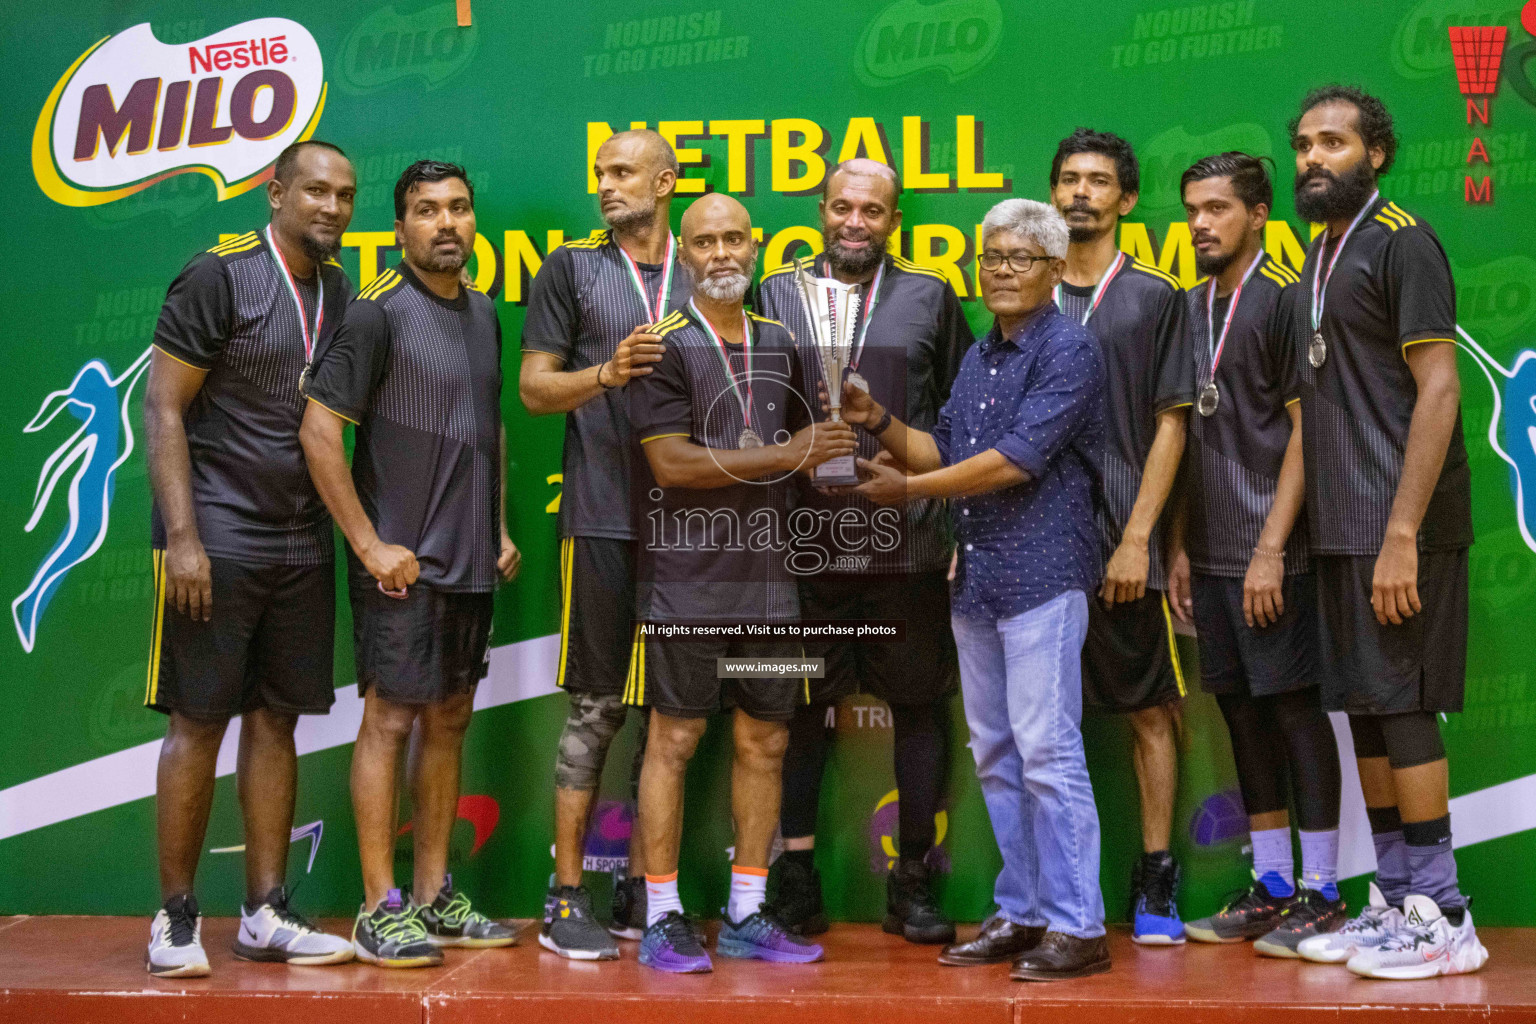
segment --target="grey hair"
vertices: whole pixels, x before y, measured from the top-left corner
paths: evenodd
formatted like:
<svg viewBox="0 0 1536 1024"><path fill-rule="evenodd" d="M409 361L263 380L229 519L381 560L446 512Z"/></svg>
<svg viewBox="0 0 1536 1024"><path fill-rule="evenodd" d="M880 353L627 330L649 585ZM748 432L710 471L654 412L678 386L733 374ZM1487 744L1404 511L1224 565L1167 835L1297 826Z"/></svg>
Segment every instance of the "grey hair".
<svg viewBox="0 0 1536 1024"><path fill-rule="evenodd" d="M1062 215L1050 204L1012 197L997 203L985 216L982 226L983 245L988 235L995 231L1006 231L1030 239L1041 247L1046 255L1058 259L1066 259L1069 240L1068 228Z"/></svg>

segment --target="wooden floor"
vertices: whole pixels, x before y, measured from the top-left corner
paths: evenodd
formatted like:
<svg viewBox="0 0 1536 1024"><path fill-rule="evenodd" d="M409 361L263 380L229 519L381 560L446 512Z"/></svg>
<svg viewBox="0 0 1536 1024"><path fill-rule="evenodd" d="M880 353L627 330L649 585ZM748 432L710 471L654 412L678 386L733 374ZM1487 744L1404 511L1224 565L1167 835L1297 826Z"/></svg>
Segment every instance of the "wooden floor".
<svg viewBox="0 0 1536 1024"><path fill-rule="evenodd" d="M520 945L511 950L451 951L443 968L389 971L361 964L303 968L236 962L229 951L237 923L230 919L206 919L203 936L214 970L211 978L176 981L153 980L142 969L148 919L92 917L0 918L0 1023L133 1024L140 1022L414 1024L536 1024L547 1021L563 1024L810 1024L814 1022L1001 1024L1229 1024L1340 1021L1346 1024L1536 1023L1536 929L1484 929L1481 936L1493 957L1479 974L1419 982L1373 982L1355 978L1342 968L1257 958L1248 946L1135 947L1122 929L1111 934L1114 970L1093 978L1039 986L1010 982L1006 966L960 969L937 965L933 948L908 945L868 925L839 925L823 938L829 954L823 963L793 967L719 959L711 976L666 976L638 966L635 943L623 943L620 962L587 965L561 959L538 948L534 927L525 927ZM332 920L326 926L341 932L351 923Z"/></svg>

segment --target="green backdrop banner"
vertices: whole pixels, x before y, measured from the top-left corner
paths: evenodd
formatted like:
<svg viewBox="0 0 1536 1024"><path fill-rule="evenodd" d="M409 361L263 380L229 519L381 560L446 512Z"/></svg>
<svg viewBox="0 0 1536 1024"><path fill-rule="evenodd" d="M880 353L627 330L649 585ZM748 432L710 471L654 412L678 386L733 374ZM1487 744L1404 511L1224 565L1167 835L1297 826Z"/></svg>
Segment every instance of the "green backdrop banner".
<svg viewBox="0 0 1536 1024"><path fill-rule="evenodd" d="M1520 0L1428 0L1343 13L1324 0L1246 0L1177 6L1107 0L1082 17L999 0L741 3L474 3L472 26L458 27L453 0L342 3L77 0L65 15L41 3L8 7L0 50L10 83L0 121L0 155L11 194L4 230L18 270L2 297L8 383L0 393L0 534L9 553L0 581L13 615L0 641L0 680L7 708L0 731L0 913L148 913L156 904L152 784L163 719L142 708L150 620L149 491L139 422L147 348L165 286L190 255L266 219L260 188L282 146L309 133L342 145L355 160L361 190L341 261L359 287L396 260L390 191L400 169L421 156L462 161L477 183L479 234L471 270L502 314L511 382L530 278L552 247L598 228L589 158L608 132L648 124L674 141L684 168L673 226L689 198L713 189L741 197L764 237L764 271L818 240L814 194L830 161L860 153L892 162L907 182L900 252L949 276L978 330L988 322L974 283L978 222L1003 194L1043 198L1053 146L1077 124L1118 131L1137 145L1145 184L1121 246L1193 284L1193 254L1177 191L1178 174L1197 157L1234 147L1276 158L1280 198L1265 241L1273 255L1298 268L1311 233L1292 211L1286 123L1304 89L1333 79L1364 84L1388 100L1404 144L1383 192L1435 226L1453 259L1464 335L1460 362L1476 521L1467 711L1445 722L1462 877L1486 924L1536 924L1536 893L1510 865L1536 862L1536 703L1528 647L1536 585L1536 293L1528 233L1535 216L1536 14L1521 22ZM553 749L565 702L553 689L561 419L530 419L507 387L511 529L525 556L522 577L498 594L493 671L478 696L452 853L454 873L490 913L536 914L551 866ZM834 916L878 919L896 815L886 708L857 700L837 709L838 742L822 810L822 864ZM337 647L337 709L300 727L301 777L290 875L305 878L305 907L349 914L361 893L346 778L359 711L347 643ZM1185 911L1202 915L1245 876L1244 825L1224 729L1208 697L1190 697L1175 845L1186 866ZM951 792L941 823L945 907L963 920L984 915L998 861L957 716ZM727 736L713 730L691 768L683 876L690 907L719 906L728 874ZM1139 831L1124 723L1093 718L1086 729L1105 842L1103 878L1111 914L1121 913ZM241 827L233 789L234 733L226 747L199 892L211 913L231 913L240 897ZM633 737L616 747L587 855L594 872L622 865L630 819L624 780ZM1448 29L1501 25L1502 68L1491 78L1475 68L1459 79ZM1343 865L1355 901L1373 864L1356 787L1347 793Z"/></svg>

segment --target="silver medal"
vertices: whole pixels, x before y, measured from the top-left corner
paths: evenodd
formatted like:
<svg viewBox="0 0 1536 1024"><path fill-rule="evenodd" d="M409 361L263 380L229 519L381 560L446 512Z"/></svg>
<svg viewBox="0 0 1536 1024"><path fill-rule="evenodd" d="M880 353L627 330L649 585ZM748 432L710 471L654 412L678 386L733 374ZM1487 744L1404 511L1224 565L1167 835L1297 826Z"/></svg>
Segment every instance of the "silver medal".
<svg viewBox="0 0 1536 1024"><path fill-rule="evenodd" d="M1315 332L1309 345L1308 354L1309 363L1314 368L1320 368L1325 362L1327 355L1327 344L1321 332Z"/></svg>
<svg viewBox="0 0 1536 1024"><path fill-rule="evenodd" d="M747 450L759 448L763 447L763 441L752 428L748 427L741 432L738 441L738 448L741 450Z"/></svg>
<svg viewBox="0 0 1536 1024"><path fill-rule="evenodd" d="M1209 417L1216 411L1219 403L1219 391L1213 380L1202 390L1199 396L1197 406L1198 411L1202 416Z"/></svg>

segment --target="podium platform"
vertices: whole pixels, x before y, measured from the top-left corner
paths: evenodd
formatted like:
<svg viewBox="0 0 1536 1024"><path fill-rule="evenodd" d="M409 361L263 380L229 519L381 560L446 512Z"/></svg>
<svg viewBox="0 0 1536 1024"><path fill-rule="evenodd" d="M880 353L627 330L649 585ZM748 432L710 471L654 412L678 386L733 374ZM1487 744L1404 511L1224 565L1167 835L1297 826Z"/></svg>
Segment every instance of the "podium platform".
<svg viewBox="0 0 1536 1024"><path fill-rule="evenodd" d="M205 1024L299 1021L308 1024L817 1024L821 1022L960 1024L1303 1024L1326 1021L1348 1024L1536 1024L1536 929L1485 929L1482 938L1493 956L1481 973L1419 982L1374 982L1356 978L1341 968L1259 958L1246 946L1135 947L1124 929L1112 931L1113 972L1091 978L1050 984L1011 983L1005 967L952 969L935 963L933 948L908 945L868 925L838 925L824 939L829 959L815 965L785 966L717 959L713 975L670 977L639 967L635 943L624 943L618 963L584 964L560 959L538 947L533 926L525 926L518 946L510 950L450 951L442 968L388 971L361 964L303 968L240 962L229 951L237 923L231 919L205 919L204 938L214 973L207 979L161 981L143 972L148 919L97 917L0 918L0 1020L8 1024L140 1024L172 1021ZM342 932L351 922L326 921L328 927Z"/></svg>

